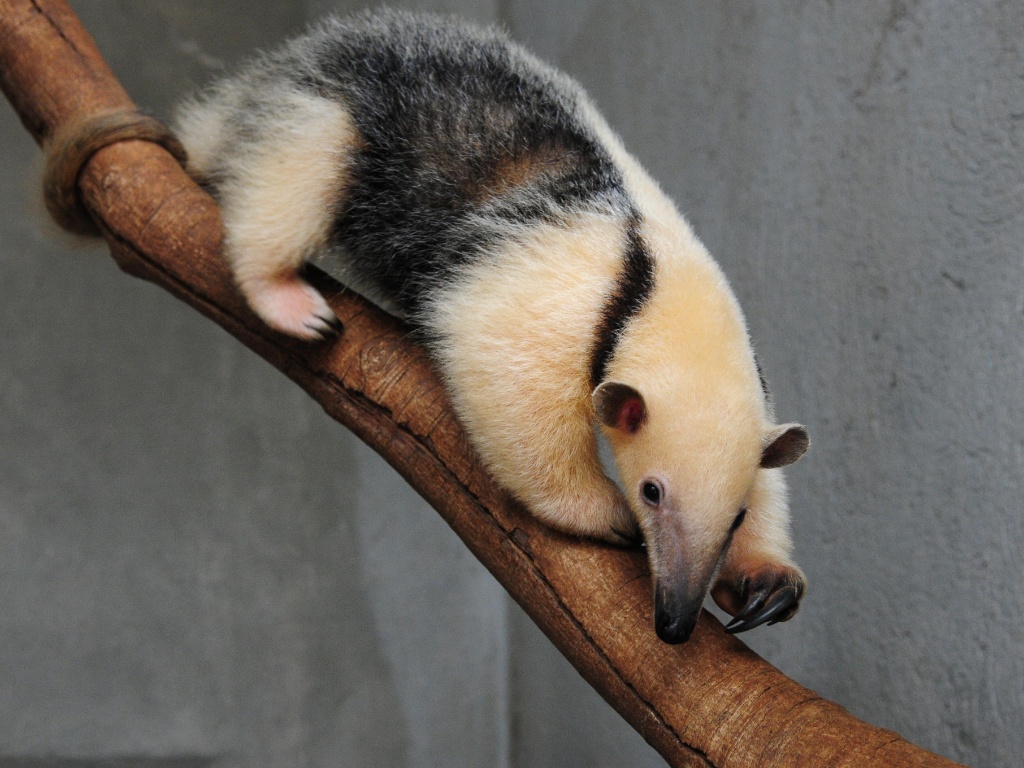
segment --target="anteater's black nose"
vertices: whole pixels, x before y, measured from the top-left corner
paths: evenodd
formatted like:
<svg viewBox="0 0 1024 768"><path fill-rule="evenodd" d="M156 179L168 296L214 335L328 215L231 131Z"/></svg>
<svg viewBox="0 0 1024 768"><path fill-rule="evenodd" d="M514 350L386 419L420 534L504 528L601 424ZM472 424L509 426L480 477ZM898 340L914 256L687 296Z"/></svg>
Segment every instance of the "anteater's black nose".
<svg viewBox="0 0 1024 768"><path fill-rule="evenodd" d="M689 611L677 615L663 606L660 600L656 600L655 615L655 627L657 635L663 642L670 644L680 644L686 642L690 637L695 627L700 611L693 612Z"/></svg>

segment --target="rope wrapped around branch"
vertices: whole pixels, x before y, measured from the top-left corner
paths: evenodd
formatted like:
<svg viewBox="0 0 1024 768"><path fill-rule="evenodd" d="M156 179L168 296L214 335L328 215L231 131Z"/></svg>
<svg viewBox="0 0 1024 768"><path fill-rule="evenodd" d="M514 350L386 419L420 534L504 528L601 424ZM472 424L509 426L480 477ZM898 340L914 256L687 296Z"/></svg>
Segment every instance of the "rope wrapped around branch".
<svg viewBox="0 0 1024 768"><path fill-rule="evenodd" d="M94 43L63 0L0 0L0 86L37 142L58 148L52 156L60 212L76 221L87 211L122 270L160 285L213 320L302 386L324 409L386 458L434 507L585 678L673 766L717 766L721 768L828 766L944 768L956 764L911 745L893 732L863 724L839 706L786 678L704 613L690 642L679 647L662 644L653 633L649 579L644 554L566 538L542 527L506 496L482 470L448 405L446 395L423 350L411 343L403 325L350 292L320 284L345 328L339 339L330 345L304 345L267 330L244 305L220 256L221 226L216 204L183 173L164 130L142 119L96 50ZM79 126L115 116L107 140L79 152ZM60 154L69 147L88 157L80 170Z"/></svg>
<svg viewBox="0 0 1024 768"><path fill-rule="evenodd" d="M163 123L134 109L116 108L82 114L58 126L46 145L46 164L43 177L43 194L47 210L58 225L70 232L82 235L101 235L100 231L83 202L79 190L79 179L85 166L99 150L116 143L129 140L140 140L154 142L168 151L183 166L187 158L185 148Z"/></svg>

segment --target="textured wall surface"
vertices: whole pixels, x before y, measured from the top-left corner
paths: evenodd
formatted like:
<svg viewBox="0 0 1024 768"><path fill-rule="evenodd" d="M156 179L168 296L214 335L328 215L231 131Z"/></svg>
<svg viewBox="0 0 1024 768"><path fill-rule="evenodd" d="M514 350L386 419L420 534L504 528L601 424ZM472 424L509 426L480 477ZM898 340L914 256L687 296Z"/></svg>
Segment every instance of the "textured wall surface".
<svg viewBox="0 0 1024 768"><path fill-rule="evenodd" d="M629 146L680 205L734 283L775 393L780 418L808 424L813 451L789 472L798 556L812 584L797 619L744 637L786 673L869 720L943 754L985 768L1018 764L1024 749L1024 517L1019 492L1024 466L1024 16L1016 2L697 2L580 0L555 7L541 0L437 0L419 5L506 23L527 45L581 80ZM381 462L278 375L210 324L155 289L121 275L104 255L42 235L28 208L37 152L7 106L0 107L0 699L0 766L89 766L109 757L119 766L655 766L663 763L577 676L433 513ZM273 43L337 2L271 3L73 2L134 98L158 113L252 48Z"/></svg>

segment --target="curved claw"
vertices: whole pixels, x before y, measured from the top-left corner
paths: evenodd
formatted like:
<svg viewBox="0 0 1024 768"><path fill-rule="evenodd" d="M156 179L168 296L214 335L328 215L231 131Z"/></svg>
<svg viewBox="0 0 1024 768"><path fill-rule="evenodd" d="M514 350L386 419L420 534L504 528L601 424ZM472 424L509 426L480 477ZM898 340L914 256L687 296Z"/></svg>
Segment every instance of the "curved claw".
<svg viewBox="0 0 1024 768"><path fill-rule="evenodd" d="M748 619L760 608L771 593L767 588L755 591L753 595L749 597L743 607L728 624L726 628L728 630L732 627L737 626ZM749 586L745 585L742 591L745 595L749 591Z"/></svg>
<svg viewBox="0 0 1024 768"><path fill-rule="evenodd" d="M617 528L613 528L611 542L616 545L629 548L635 548L643 546L644 542L643 532L636 526L627 531Z"/></svg>
<svg viewBox="0 0 1024 768"><path fill-rule="evenodd" d="M340 320L327 318L316 317L314 320L305 322L303 325L308 330L310 339L314 341L325 341L340 335L343 331L343 327Z"/></svg>
<svg viewBox="0 0 1024 768"><path fill-rule="evenodd" d="M796 613L802 590L796 585L787 584L773 593L766 590L757 592L748 602L741 612L725 627L727 633L734 634L750 630L765 623L773 623L786 620Z"/></svg>

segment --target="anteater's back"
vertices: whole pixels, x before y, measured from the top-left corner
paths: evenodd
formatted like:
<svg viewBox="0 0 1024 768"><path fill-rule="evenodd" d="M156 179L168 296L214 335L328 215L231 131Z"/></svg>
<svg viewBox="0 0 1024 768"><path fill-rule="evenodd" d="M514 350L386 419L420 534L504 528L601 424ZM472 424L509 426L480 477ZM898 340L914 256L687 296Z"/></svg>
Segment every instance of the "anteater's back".
<svg viewBox="0 0 1024 768"><path fill-rule="evenodd" d="M216 192L223 179L237 172L238 159L312 121L293 106L297 99L328 100L342 109L352 125L343 138L353 144L342 160L347 169L336 196L313 195L331 210L328 244L344 250L347 269L360 285L406 312L416 311L435 280L448 278L453 267L491 253L495 243L513 228L555 218L581 206L624 206L621 176L581 116L582 91L571 80L546 67L500 33L427 16L388 12L342 20L332 18L213 91L207 108L216 111L220 139L196 161ZM182 121L188 147L188 120Z"/></svg>

